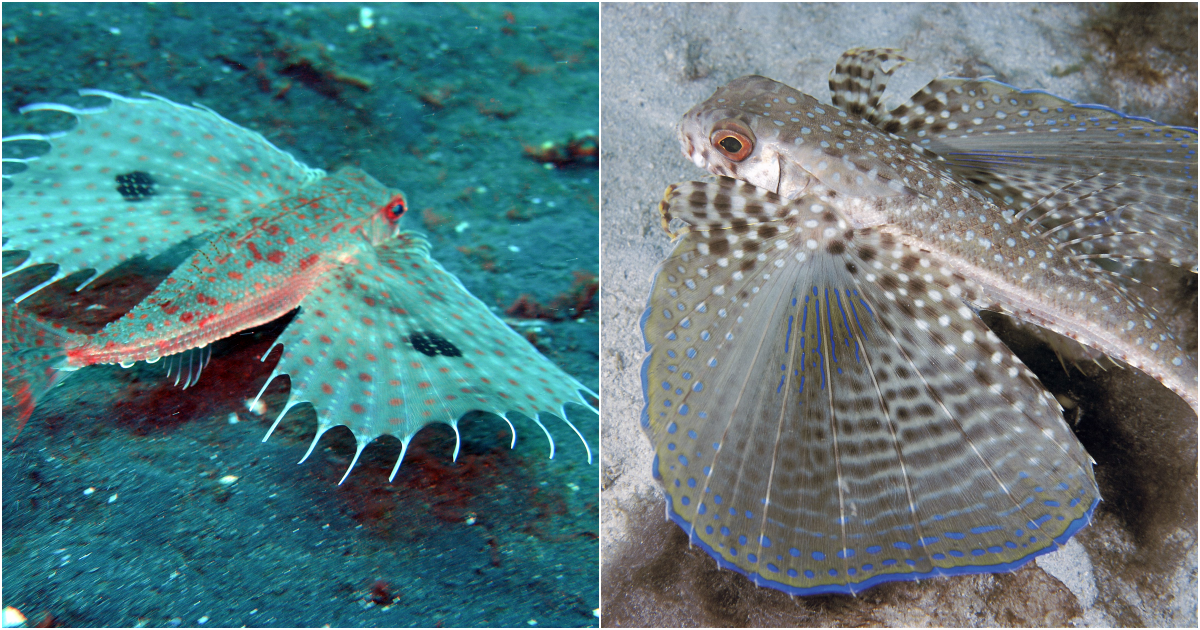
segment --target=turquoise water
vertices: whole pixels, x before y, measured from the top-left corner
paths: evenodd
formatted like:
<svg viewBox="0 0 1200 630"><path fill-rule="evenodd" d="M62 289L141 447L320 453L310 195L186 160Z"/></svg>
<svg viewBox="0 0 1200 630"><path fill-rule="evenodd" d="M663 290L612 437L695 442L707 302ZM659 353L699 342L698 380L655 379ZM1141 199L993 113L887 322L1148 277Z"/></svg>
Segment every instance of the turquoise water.
<svg viewBox="0 0 1200 630"><path fill-rule="evenodd" d="M463 422L463 451L452 465L453 433L446 427L426 428L414 443L394 484L385 480L400 444L384 439L369 448L344 486L335 485L354 451L348 431L332 431L299 467L315 425L311 412L292 412L267 444L258 443L274 415L257 416L245 408L271 369L257 360L280 328L263 327L218 346L198 387L181 391L162 374L162 365L98 366L76 372L46 398L15 443L7 423L4 447L4 605L17 607L35 622L50 613L58 625L361 626L582 626L597 622L597 465L587 465L583 446L560 422L547 423L558 447L554 461L547 460L546 438L532 421L518 422L515 451L506 424L492 415ZM597 274L598 175L593 163L547 169L524 150L598 129L598 11L596 5L6 5L3 102L5 136L64 127L70 120L53 114L18 116L15 110L32 102L101 103L73 95L86 86L133 96L143 90L182 103L198 102L265 137L309 166L329 169L352 164L408 194L411 211L404 226L427 233L436 258L480 299L502 311L522 296L545 306L580 288L578 274ZM78 324L98 325L149 289L171 266L167 258L120 267L79 294L49 289L41 306ZM584 309L562 309L556 321L514 320L548 357L589 387L598 389L597 313ZM567 412L596 452L599 420L591 411L572 406ZM5 280L5 295L30 279L18 275ZM266 399L281 402L286 389L276 381ZM217 481L230 474L239 478L231 487Z"/></svg>

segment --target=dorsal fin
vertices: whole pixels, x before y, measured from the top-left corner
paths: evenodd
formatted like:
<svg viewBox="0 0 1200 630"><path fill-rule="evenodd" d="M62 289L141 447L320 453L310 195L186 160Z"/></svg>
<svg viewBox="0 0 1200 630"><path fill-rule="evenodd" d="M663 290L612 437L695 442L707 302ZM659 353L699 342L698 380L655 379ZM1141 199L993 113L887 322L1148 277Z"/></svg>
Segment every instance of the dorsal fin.
<svg viewBox="0 0 1200 630"><path fill-rule="evenodd" d="M829 78L829 84L832 94L832 103L852 114L879 126L885 114L879 110L880 100L893 71L912 60L900 55L899 49L889 48L866 49L854 48L845 52L838 60ZM893 61L895 65L886 65Z"/></svg>

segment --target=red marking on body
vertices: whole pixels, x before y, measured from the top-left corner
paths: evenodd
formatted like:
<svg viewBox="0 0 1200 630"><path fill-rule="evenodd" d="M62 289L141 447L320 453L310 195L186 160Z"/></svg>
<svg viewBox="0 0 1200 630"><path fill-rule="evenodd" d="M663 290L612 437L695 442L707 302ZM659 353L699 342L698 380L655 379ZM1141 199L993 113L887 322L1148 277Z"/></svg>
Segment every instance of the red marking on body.
<svg viewBox="0 0 1200 630"><path fill-rule="evenodd" d="M314 253L302 259L299 266L301 273L318 262L320 258L318 254Z"/></svg>
<svg viewBox="0 0 1200 630"><path fill-rule="evenodd" d="M401 382L397 379L392 379L387 383L392 386L399 386Z"/></svg>
<svg viewBox="0 0 1200 630"><path fill-rule="evenodd" d="M333 389L330 385L326 383L322 383L321 388L325 394L330 395L333 393Z"/></svg>
<svg viewBox="0 0 1200 630"><path fill-rule="evenodd" d="M327 335L321 334L320 339L323 343L330 344L332 343L332 341Z"/></svg>
<svg viewBox="0 0 1200 630"><path fill-rule="evenodd" d="M166 315L172 315L176 313L178 309L178 306L170 302L167 302L160 305L160 307Z"/></svg>
<svg viewBox="0 0 1200 630"><path fill-rule="evenodd" d="M185 312L179 317L180 321L186 324L190 324L194 318L194 313L190 312Z"/></svg>
<svg viewBox="0 0 1200 630"><path fill-rule="evenodd" d="M371 353L366 353L365 358L369 361L374 362L376 361L376 357L375 355Z"/></svg>
<svg viewBox="0 0 1200 630"><path fill-rule="evenodd" d="M229 278L235 280L239 280L239 281L243 279L243 274L239 272L235 271L231 271L227 274Z"/></svg>
<svg viewBox="0 0 1200 630"><path fill-rule="evenodd" d="M306 355L302 359L304 363L310 366L312 366L315 364L314 360L310 357Z"/></svg>
<svg viewBox="0 0 1200 630"><path fill-rule="evenodd" d="M351 406L351 410L355 413L359 414L363 414L365 412L365 408L360 404L354 402Z"/></svg>
<svg viewBox="0 0 1200 630"><path fill-rule="evenodd" d="M267 261L277 264L281 262L284 257L284 253L278 250L274 250L267 255Z"/></svg>
<svg viewBox="0 0 1200 630"><path fill-rule="evenodd" d="M359 376L359 380L365 382L370 382L373 380L371 376L369 374L365 373L360 373Z"/></svg>
<svg viewBox="0 0 1200 630"><path fill-rule="evenodd" d="M251 253L253 257L257 262L263 260L263 256L261 254L258 250L256 244L251 241L246 243L246 247Z"/></svg>
<svg viewBox="0 0 1200 630"><path fill-rule="evenodd" d="M418 387L422 389L428 388L431 387L431 383L430 383L426 381L423 381L418 383Z"/></svg>
<svg viewBox="0 0 1200 630"><path fill-rule="evenodd" d="M402 399L396 398L391 398L388 403L392 406L401 406L403 403Z"/></svg>
<svg viewBox="0 0 1200 630"><path fill-rule="evenodd" d="M342 359L338 359L334 361L334 366L340 370L345 370L348 366Z"/></svg>

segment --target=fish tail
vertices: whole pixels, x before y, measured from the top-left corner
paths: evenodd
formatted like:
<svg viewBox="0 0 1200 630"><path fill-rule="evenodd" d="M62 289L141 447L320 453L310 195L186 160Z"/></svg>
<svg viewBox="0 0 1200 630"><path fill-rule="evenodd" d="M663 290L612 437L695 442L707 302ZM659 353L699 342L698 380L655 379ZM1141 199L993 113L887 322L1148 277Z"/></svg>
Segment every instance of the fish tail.
<svg viewBox="0 0 1200 630"><path fill-rule="evenodd" d="M50 322L14 305L6 305L3 311L3 412L6 417L17 417L18 423L15 437L20 433L41 398L66 375L67 349L84 337L60 324Z"/></svg>

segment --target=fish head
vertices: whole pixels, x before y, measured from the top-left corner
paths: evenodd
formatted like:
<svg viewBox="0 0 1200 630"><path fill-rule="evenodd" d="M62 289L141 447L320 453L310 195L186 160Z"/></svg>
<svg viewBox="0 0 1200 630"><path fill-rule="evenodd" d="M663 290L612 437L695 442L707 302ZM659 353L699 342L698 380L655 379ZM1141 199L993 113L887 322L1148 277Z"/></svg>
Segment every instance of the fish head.
<svg viewBox="0 0 1200 630"><path fill-rule="evenodd" d="M353 167L343 167L329 178L329 188L348 196L346 200L350 202L345 206L347 219L356 220L361 219L361 235L374 246L378 246L396 237L400 232L399 223L408 210L408 204L403 191L385 186L366 173Z"/></svg>
<svg viewBox="0 0 1200 630"><path fill-rule="evenodd" d="M844 195L866 198L898 196L910 191L904 183L902 157L914 151L909 145L835 106L819 103L815 98L776 81L760 76L748 76L734 80L685 114L678 126L683 152L698 166L714 174L735 178L774 192L787 199L795 199L818 183Z"/></svg>
<svg viewBox="0 0 1200 630"><path fill-rule="evenodd" d="M372 244L377 246L397 236L400 230L399 223L401 218L407 213L408 205L405 196L401 191L394 189L389 189L390 195L386 202L379 206L372 218L367 231L367 235Z"/></svg>

